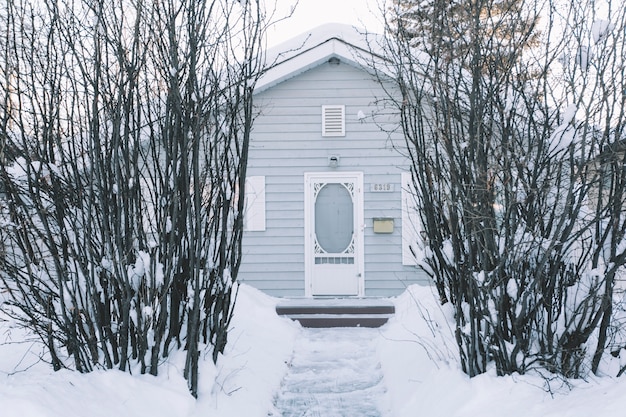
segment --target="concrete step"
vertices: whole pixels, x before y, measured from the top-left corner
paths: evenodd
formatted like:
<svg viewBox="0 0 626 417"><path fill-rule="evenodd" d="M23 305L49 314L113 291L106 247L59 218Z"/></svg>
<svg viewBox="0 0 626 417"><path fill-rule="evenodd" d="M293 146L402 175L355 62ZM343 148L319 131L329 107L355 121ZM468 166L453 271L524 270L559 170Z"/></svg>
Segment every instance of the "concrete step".
<svg viewBox="0 0 626 417"><path fill-rule="evenodd" d="M349 327L379 327L385 324L395 313L395 307L393 303L387 300L375 299L288 299L278 303L276 310L279 315L283 315L300 322L302 326L313 328Z"/></svg>

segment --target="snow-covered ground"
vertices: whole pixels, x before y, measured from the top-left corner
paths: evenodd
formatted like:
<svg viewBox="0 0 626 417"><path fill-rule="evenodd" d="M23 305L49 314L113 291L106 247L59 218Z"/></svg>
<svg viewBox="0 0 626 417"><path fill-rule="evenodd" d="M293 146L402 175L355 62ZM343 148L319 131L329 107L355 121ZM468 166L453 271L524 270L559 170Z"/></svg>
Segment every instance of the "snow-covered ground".
<svg viewBox="0 0 626 417"><path fill-rule="evenodd" d="M22 331L5 322L0 324L0 414L4 417L166 416L265 417L276 410L274 403L294 356L293 349L308 331L274 313L276 300L242 284L226 352L215 367L208 355L200 371L201 376L199 397L196 401L189 395L182 375L183 355L173 355L158 377L135 375L114 371L99 371L84 375L68 371L54 372L40 360L42 348ZM390 410L390 417L420 416L542 417L622 417L626 411L626 378L592 378L587 381L562 381L555 379L549 383L538 375L497 377L492 373L469 379L458 369L452 344L437 331L447 327L445 316L437 306L429 288L414 286L395 300L397 316L378 331L370 332L368 338L368 354L376 354L381 365L383 390L376 390L383 398L376 400ZM333 346L338 357L363 345L363 337L356 330L353 345L349 336ZM323 347L323 332L311 336ZM300 358L306 361L308 353L300 348Z"/></svg>

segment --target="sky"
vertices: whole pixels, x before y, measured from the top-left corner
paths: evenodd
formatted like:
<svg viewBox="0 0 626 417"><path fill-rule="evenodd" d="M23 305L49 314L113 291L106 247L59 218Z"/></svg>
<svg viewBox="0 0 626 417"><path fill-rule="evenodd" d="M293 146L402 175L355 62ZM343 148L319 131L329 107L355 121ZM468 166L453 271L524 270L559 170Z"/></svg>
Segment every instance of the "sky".
<svg viewBox="0 0 626 417"><path fill-rule="evenodd" d="M344 23L364 28L371 32L382 32L383 24L380 4L391 0L265 0L268 8L275 2L277 8L276 17L288 15L291 8L297 4L293 15L288 19L277 24L268 31L268 46L273 46L300 34L314 27L327 23ZM606 0L598 0L599 17L606 18ZM614 0L614 4L620 2Z"/></svg>
<svg viewBox="0 0 626 417"><path fill-rule="evenodd" d="M293 16L278 23L268 31L268 46L272 46L287 40L317 26L327 23L342 23L364 28L371 32L381 32L383 25L379 4L379 0L275 0L277 9L275 16L287 16L291 8L296 5ZM272 4L272 0L267 0L268 7Z"/></svg>

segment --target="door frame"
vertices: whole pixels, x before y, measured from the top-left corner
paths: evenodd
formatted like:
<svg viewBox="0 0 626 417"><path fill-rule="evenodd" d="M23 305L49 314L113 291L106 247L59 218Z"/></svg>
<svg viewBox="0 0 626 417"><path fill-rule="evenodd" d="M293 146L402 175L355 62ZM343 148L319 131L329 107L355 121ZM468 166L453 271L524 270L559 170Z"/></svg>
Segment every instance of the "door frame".
<svg viewBox="0 0 626 417"><path fill-rule="evenodd" d="M313 277L312 271L314 259L313 242L314 224L314 209L313 188L310 183L315 180L327 180L340 182L344 180L349 180L354 182L355 186L354 198L355 234L355 265L357 269L358 283L358 291L357 295L345 295L355 297L363 297L365 285L364 258L364 234L365 226L364 217L363 172L308 172L304 173L304 261L305 283L305 297L315 297L312 293ZM332 296L318 296L332 298Z"/></svg>

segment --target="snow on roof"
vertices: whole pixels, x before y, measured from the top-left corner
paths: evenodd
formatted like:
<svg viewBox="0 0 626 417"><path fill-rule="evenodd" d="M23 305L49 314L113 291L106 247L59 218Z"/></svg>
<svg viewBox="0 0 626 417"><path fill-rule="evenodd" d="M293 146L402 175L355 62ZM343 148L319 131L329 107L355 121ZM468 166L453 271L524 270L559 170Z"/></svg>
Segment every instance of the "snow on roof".
<svg viewBox="0 0 626 417"><path fill-rule="evenodd" d="M355 66L368 69L372 59L380 59L381 41L381 35L368 33L364 30L349 25L336 23L329 23L309 30L289 40L267 50L265 60L267 68L257 83L255 92L261 92L279 83L302 73L327 61L332 57L336 57Z"/></svg>

